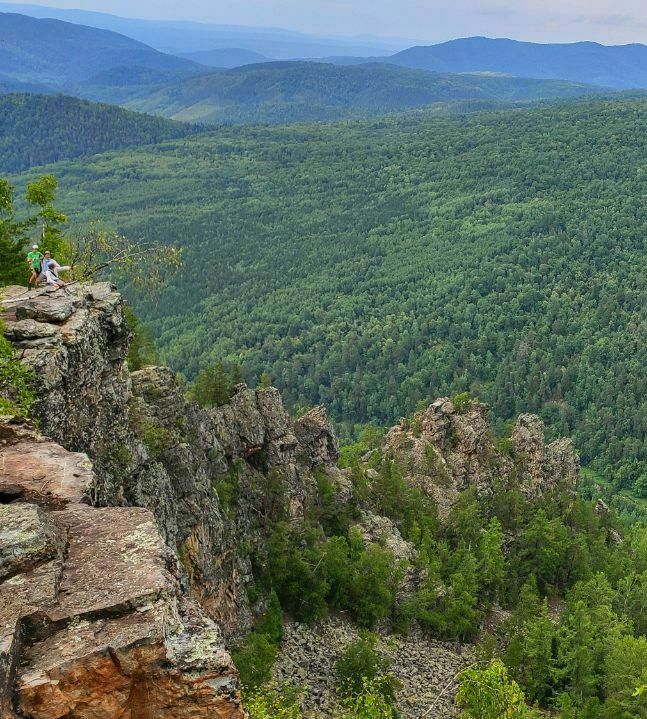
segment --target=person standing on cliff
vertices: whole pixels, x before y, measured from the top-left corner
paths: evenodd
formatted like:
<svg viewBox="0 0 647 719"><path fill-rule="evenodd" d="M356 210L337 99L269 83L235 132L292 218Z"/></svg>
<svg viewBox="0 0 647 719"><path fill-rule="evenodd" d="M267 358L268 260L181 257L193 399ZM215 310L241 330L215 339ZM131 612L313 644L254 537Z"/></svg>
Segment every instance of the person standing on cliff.
<svg viewBox="0 0 647 719"><path fill-rule="evenodd" d="M33 285L36 287L38 276L40 275L42 262L44 256L40 251L38 245L34 244L31 251L27 254L26 260L31 270L31 275L29 281L29 285Z"/></svg>

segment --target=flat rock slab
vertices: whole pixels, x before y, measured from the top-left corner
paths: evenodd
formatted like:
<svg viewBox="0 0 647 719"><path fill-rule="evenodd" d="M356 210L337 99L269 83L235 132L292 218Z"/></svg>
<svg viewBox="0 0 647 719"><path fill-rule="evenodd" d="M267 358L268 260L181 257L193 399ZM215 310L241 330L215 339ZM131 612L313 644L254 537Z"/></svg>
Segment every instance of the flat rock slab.
<svg viewBox="0 0 647 719"><path fill-rule="evenodd" d="M173 580L167 569L168 550L159 535L152 512L139 508L107 508L90 510L86 507L78 506L66 510L53 512L51 516L68 531L68 549L60 589L59 605L50 615L53 620L81 617L104 611L121 612L148 604L174 593Z"/></svg>
<svg viewBox="0 0 647 719"><path fill-rule="evenodd" d="M40 507L32 504L17 503L8 505L0 505L0 581L19 573L30 570L44 561L62 557L65 546L65 537L61 529L48 518Z"/></svg>
<svg viewBox="0 0 647 719"><path fill-rule="evenodd" d="M28 299L16 305L14 309L16 318L19 321L30 319L40 322L51 323L59 323L63 322L69 318L81 303L80 299L73 295L67 294L60 291L55 294L51 292Z"/></svg>
<svg viewBox="0 0 647 719"><path fill-rule="evenodd" d="M145 611L132 613L121 618L79 622L68 626L47 639L32 646L22 660L30 667L18 678L17 689L21 713L34 719L59 719L63 717L89 717L99 719L129 716L134 678L128 675L145 667L147 673L160 668L165 658L164 635L166 607L162 601Z"/></svg>
<svg viewBox="0 0 647 719"><path fill-rule="evenodd" d="M58 332L57 326L46 322L39 322L33 319L24 319L16 322L6 324L4 333L7 338L13 341L18 342L29 340L52 337Z"/></svg>
<svg viewBox="0 0 647 719"><path fill-rule="evenodd" d="M51 509L84 502L88 491L95 478L92 469L92 465L86 454L68 452L54 442L33 440L3 447L0 451L0 495L28 500Z"/></svg>
<svg viewBox="0 0 647 719"><path fill-rule="evenodd" d="M44 608L51 607L56 603L62 567L61 561L53 560L38 567L30 572L16 575L0 584L0 710L3 706L2 701L7 702L9 691L7 686L18 659L22 636L21 626L23 618L39 614ZM0 712L1 717L12 715Z"/></svg>
<svg viewBox="0 0 647 719"><path fill-rule="evenodd" d="M92 301L99 302L109 299L118 299L119 295L116 290L116 288L111 282L99 282L94 284L82 285L82 289L87 297Z"/></svg>

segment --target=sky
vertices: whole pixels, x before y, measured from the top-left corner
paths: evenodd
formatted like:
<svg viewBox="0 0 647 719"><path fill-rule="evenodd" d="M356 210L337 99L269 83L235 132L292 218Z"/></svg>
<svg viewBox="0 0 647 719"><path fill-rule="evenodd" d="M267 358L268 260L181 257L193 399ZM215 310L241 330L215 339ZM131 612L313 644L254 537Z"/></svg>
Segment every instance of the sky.
<svg viewBox="0 0 647 719"><path fill-rule="evenodd" d="M511 3L500 0L345 0L238 0L227 2L220 0L185 0L181 4L174 0L20 0L24 3L100 11L130 17L166 19L288 28L312 33L329 35L397 37L432 42L473 35L481 35L547 42L566 42L580 40L593 40L607 44L647 42L647 0L517 0Z"/></svg>

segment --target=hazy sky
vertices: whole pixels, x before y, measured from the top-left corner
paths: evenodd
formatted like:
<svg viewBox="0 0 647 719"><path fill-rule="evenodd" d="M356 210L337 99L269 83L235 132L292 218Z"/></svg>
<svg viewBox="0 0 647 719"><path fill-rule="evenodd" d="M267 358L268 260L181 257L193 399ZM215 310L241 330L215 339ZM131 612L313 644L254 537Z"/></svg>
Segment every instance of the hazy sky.
<svg viewBox="0 0 647 719"><path fill-rule="evenodd" d="M165 19L182 19L221 23L282 27L323 34L362 35L366 34L434 41L469 35L483 35L543 41L568 41L590 39L605 43L647 42L647 0L518 0L514 2L494 0L332 0L186 0L180 3L175 0L21 0L34 4L102 11L126 16Z"/></svg>

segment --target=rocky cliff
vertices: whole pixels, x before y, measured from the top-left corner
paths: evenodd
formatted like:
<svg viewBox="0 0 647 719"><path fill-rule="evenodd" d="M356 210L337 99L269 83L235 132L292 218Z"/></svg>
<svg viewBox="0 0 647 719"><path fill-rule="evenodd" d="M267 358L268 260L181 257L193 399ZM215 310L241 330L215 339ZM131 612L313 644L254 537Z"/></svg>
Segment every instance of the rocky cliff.
<svg viewBox="0 0 647 719"><path fill-rule="evenodd" d="M38 425L19 431L4 423L0 498L3 515L1 539L6 555L24 557L1 574L0 610L3 624L2 664L3 702L25 716L42 717L204 717L241 717L236 674L223 643L248 631L254 616L246 591L253 580L249 555L253 542L261 539L270 483L279 484L294 517L301 515L312 480L311 468L337 460L337 443L323 411L317 409L294 424L275 389L254 391L240 385L228 405L207 412L186 400L181 386L169 369L152 367L131 374L125 364L130 338L124 321L122 297L107 283L57 292L5 288L5 333L34 372L36 397L31 413ZM23 527L26 522L34 528L25 539ZM115 684L101 682L115 671ZM157 714L153 686L160 694ZM235 508L229 493L236 492ZM87 707L101 706L94 714Z"/></svg>
<svg viewBox="0 0 647 719"><path fill-rule="evenodd" d="M130 373L126 361L130 338L124 319L122 297L105 283L26 293L24 288L5 288L5 332L35 376L36 399L32 412L39 429L6 421L1 425L0 488L0 691L6 716L66 719L232 718L242 716L237 675L225 647L245 634L264 605L262 598L249 602L254 579L251 556L271 528L279 504L297 522L318 499L317 476L327 475L340 502L348 502L352 489L349 473L336 469L338 443L322 407L294 421L285 410L277 389L252 390L240 384L227 406L206 410L187 400L185 390L170 370L154 366ZM558 482L573 483L578 471L577 458L568 440L546 445L540 420L523 415L506 443L491 438L484 404L457 405L444 398L389 432L379 453L381 460L396 459L410 482L435 499L443 515L463 489L472 486L483 496L501 481L515 484L528 496L537 496ZM336 620L311 629L289 628L276 676L281 679L308 680L316 693L329 692L334 651L355 631ZM463 660L454 650L420 637L413 645L404 639L395 654L414 663L427 656L428 665L406 675L407 716L417 716L432 686L443 687ZM359 508L357 522L366 542L383 542L399 559L412 560L414 552L390 519L376 515L369 501ZM375 465L367 455L361 470L370 481ZM315 703L316 716L325 716L330 701ZM446 701L437 709L449 717L452 707ZM294 661L314 671L295 671Z"/></svg>

